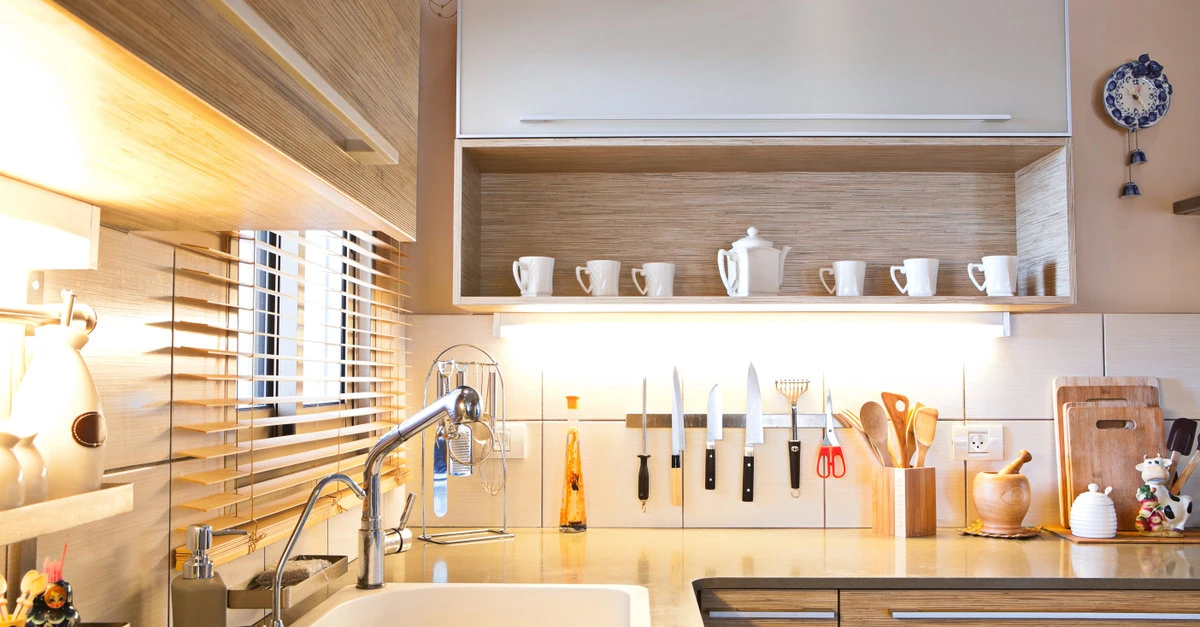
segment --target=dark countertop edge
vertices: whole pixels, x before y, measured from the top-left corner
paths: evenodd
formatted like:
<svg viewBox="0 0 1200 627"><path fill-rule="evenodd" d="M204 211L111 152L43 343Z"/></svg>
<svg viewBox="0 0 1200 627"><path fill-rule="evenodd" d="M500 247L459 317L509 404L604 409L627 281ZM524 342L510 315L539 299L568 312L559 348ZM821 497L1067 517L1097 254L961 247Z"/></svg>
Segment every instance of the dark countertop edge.
<svg viewBox="0 0 1200 627"><path fill-rule="evenodd" d="M953 589L1035 590L1200 590L1200 579L1124 578L987 578L965 577L960 578L900 577L707 577L692 581L693 590L698 593L703 589L838 589L897 590Z"/></svg>

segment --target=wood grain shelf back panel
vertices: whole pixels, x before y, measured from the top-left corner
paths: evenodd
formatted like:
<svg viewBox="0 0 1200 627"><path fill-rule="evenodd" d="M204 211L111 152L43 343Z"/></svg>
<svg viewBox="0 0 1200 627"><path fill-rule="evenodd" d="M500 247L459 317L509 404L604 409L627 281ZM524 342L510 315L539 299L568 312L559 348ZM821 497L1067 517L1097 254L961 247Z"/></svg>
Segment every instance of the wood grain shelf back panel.
<svg viewBox="0 0 1200 627"><path fill-rule="evenodd" d="M555 257L554 294L563 296L584 295L574 276L574 267L594 258L621 260L620 295L637 296L629 271L645 262L666 261L676 263L675 292L676 296L725 296L717 270L715 254L754 226L777 247L790 244L781 295L827 296L819 280L818 269L845 258L867 261L866 294L894 295L899 293L888 276L890 266L912 256L941 258L938 295L978 295L967 276L966 265L987 254L1017 254L1012 175L988 173L779 173L727 174L708 173L483 175L479 290L469 296L518 296L511 272L512 262L524 254Z"/></svg>

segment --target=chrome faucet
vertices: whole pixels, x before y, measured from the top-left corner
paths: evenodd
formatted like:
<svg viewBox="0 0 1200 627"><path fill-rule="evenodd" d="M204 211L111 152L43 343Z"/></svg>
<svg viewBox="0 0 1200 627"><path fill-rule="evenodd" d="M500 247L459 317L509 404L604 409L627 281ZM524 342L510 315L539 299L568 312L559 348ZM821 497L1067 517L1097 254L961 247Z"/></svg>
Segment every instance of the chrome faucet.
<svg viewBox="0 0 1200 627"><path fill-rule="evenodd" d="M480 398L475 389L461 385L440 398L382 436L369 451L364 471L365 499L359 535L359 551L357 587L361 589L383 588L383 557L406 548L401 530L391 529L383 530L380 518L380 479L384 458L402 444L426 428L440 421L443 423L443 431L449 433L464 421L478 421L481 414Z"/></svg>

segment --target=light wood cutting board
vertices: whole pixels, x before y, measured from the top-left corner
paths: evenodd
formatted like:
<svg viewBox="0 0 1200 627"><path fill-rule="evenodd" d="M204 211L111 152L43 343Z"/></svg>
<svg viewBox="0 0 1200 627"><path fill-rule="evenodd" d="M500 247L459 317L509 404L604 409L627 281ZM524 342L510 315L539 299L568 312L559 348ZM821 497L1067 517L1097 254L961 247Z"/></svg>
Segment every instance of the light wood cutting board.
<svg viewBox="0 0 1200 627"><path fill-rule="evenodd" d="M1102 487L1112 486L1113 490L1110 495L1116 507L1119 531L1132 531L1139 505L1135 493L1143 481L1134 467L1145 457L1161 453L1165 445L1162 409L1157 407L1092 406L1074 406L1067 404L1065 426L1069 481L1067 498L1070 503L1080 494L1088 491L1088 483L1095 483Z"/></svg>
<svg viewBox="0 0 1200 627"><path fill-rule="evenodd" d="M1152 407L1159 406L1158 380L1151 377L1059 377L1053 381L1056 435L1055 443L1058 465L1060 515L1061 523L1064 527L1069 525L1069 511L1072 501L1067 499L1068 487L1066 449L1064 444L1065 420L1063 405L1069 402L1112 401L1125 401L1129 404Z"/></svg>

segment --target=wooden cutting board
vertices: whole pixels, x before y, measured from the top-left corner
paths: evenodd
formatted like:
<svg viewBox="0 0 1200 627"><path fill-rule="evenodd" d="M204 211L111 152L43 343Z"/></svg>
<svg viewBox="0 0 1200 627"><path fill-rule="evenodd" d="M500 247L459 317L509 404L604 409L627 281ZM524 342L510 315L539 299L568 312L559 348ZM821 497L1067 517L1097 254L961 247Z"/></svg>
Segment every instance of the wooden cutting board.
<svg viewBox="0 0 1200 627"><path fill-rule="evenodd" d="M1126 401L1131 404L1153 407L1159 406L1158 380L1151 377L1059 377L1053 381L1056 431L1055 441L1059 475L1059 495L1061 524L1066 527L1069 523L1069 511L1072 501L1067 498L1068 488L1066 450L1064 443L1064 416L1063 405L1068 402L1111 401Z"/></svg>
<svg viewBox="0 0 1200 627"><path fill-rule="evenodd" d="M1143 461L1143 457L1161 453L1165 445L1162 409L1157 407L1102 406L1074 406L1066 404L1065 435L1069 478L1067 500L1073 503L1077 495L1088 491L1088 483L1096 483L1103 489L1110 485L1114 489L1110 495L1116 507L1119 531L1132 531L1139 504L1135 494L1143 482L1134 467Z"/></svg>

